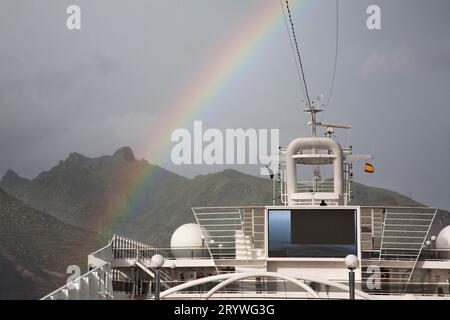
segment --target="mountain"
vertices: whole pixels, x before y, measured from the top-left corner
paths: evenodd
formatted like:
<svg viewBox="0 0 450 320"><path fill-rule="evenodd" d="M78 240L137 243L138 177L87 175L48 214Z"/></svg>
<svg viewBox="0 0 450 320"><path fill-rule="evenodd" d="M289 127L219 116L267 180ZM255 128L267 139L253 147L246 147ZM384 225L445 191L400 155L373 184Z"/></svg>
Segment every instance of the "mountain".
<svg viewBox="0 0 450 320"><path fill-rule="evenodd" d="M71 153L67 159L48 171L42 172L34 180L26 181L18 176L14 179L10 179L11 174L5 175L0 182L0 188L23 201L32 207L49 214L63 222L92 231L107 235L114 233L122 234L159 245L167 246L170 234L181 224L195 221L190 208L194 206L211 205L262 205L271 201L271 181L247 175L234 170L226 170L220 173L198 176L192 180L177 175L160 167L150 164L144 160L136 160L130 148L125 147L116 151L113 155L94 158L87 157L78 153ZM146 175L150 184L145 182Z"/></svg>
<svg viewBox="0 0 450 320"><path fill-rule="evenodd" d="M374 187L369 186L353 182L352 185L352 194L353 198L350 204L366 206L388 205L393 206L416 207L425 207L425 205L418 202L408 197L394 191L382 188Z"/></svg>
<svg viewBox="0 0 450 320"><path fill-rule="evenodd" d="M372 187L357 183L352 184L353 198L350 204L366 206L378 206L382 205L404 207L427 207L425 205L394 191L382 188ZM437 235L445 226L450 225L450 213L445 210L438 210L433 224L430 230L430 235Z"/></svg>
<svg viewBox="0 0 450 320"><path fill-rule="evenodd" d="M6 172L1 181L1 185L2 185L4 190L8 190L9 194L14 194L22 198L26 197L27 190L25 189L29 186L30 180L19 176L17 173L10 169Z"/></svg>
<svg viewBox="0 0 450 320"><path fill-rule="evenodd" d="M0 187L10 194L25 202L34 208L47 213L66 223L77 226L97 232L111 232L106 228L114 223L125 224L133 221L136 216L152 207L154 203L166 198L168 194L183 187L190 181L186 178L181 177L161 168L150 164L144 160L136 160L131 149L126 147L118 150L111 156L104 156L96 158L89 158L78 153L71 153L67 159L48 171L40 173L35 179L28 182L25 193L21 191L5 176L0 183ZM148 173L154 183L147 185L143 189L133 190L135 184L139 185L139 179ZM133 195L140 192L144 195L139 202L133 202ZM129 213L123 221L119 214L124 209ZM120 221L115 221L117 216Z"/></svg>
<svg viewBox="0 0 450 320"><path fill-rule="evenodd" d="M108 236L113 233L126 235L133 238L160 246L168 246L171 234L179 225L194 221L190 207L199 206L263 205L272 203L272 183L269 179L252 176L230 169L189 179L175 174L158 166L150 164L145 160L137 160L129 146L116 151L113 155L90 158L78 153L71 153L67 159L48 171L40 173L34 180L27 180L9 171L0 182L0 188L23 201L32 207L49 214L66 223ZM376 188L354 183L353 188L354 198L351 203L359 205L424 206L403 195L386 189Z"/></svg>
<svg viewBox="0 0 450 320"><path fill-rule="evenodd" d="M185 223L191 222L195 222L191 209L193 207L200 206L263 205L269 203L272 197L272 185L270 181L241 173L237 171L228 169L218 173L197 176L186 184L178 188L169 188L170 192L163 194L164 198L160 198L158 202L153 202L150 208L136 220L121 230L125 234L131 234L140 239L156 245L168 246L171 235L176 228Z"/></svg>
<svg viewBox="0 0 450 320"><path fill-rule="evenodd" d="M78 265L84 273L86 264L86 255L92 251L96 245L95 240L98 236L93 233L63 223L49 215L29 207L0 189L0 232L2 239L0 243L0 299L36 299L64 284L68 276L65 272L68 265Z"/></svg>

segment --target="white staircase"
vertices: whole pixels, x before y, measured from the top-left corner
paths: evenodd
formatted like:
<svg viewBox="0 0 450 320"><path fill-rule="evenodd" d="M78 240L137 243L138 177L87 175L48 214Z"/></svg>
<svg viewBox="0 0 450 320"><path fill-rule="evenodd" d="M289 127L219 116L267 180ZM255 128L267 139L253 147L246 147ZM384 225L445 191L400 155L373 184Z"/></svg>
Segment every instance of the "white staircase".
<svg viewBox="0 0 450 320"><path fill-rule="evenodd" d="M236 260L255 260L264 258L262 249L254 249L252 240L251 236L247 235L246 236L242 230L237 230L235 235L236 247Z"/></svg>
<svg viewBox="0 0 450 320"><path fill-rule="evenodd" d="M149 266L149 260L147 264L145 261L149 259L144 259L141 257L139 257L134 264L140 268L149 275L153 279L155 279L155 270ZM160 272L161 285L167 289L171 288L170 287L166 282L168 282L172 280L171 275L164 270L161 267Z"/></svg>

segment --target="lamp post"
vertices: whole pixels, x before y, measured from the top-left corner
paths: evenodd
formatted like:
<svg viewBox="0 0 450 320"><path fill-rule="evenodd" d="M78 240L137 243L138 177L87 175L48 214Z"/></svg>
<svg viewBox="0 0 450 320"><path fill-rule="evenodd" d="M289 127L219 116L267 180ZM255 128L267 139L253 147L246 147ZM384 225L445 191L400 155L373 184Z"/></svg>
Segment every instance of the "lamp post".
<svg viewBox="0 0 450 320"><path fill-rule="evenodd" d="M426 240L425 243L426 248L428 249L427 256L428 257L431 259L432 259L431 245L431 241L430 240Z"/></svg>
<svg viewBox="0 0 450 320"><path fill-rule="evenodd" d="M350 254L351 255L347 255L344 261L345 265L349 271L349 296L350 300L354 300L355 298L355 275L354 271L359 265L359 261L356 255Z"/></svg>
<svg viewBox="0 0 450 320"><path fill-rule="evenodd" d="M205 256L205 245L206 247L205 238L203 234L201 237L202 246L201 244L202 248L202 252L201 255L202 257Z"/></svg>
<svg viewBox="0 0 450 320"><path fill-rule="evenodd" d="M433 249L435 254L434 255L435 260L438 260L437 250L436 243L437 237L434 235L433 234L430 238L432 245L433 243L432 249Z"/></svg>
<svg viewBox="0 0 450 320"><path fill-rule="evenodd" d="M170 265L171 273L171 279L172 277L171 281L174 281L175 277L174 276L174 272L176 267L175 263L173 263Z"/></svg>
<svg viewBox="0 0 450 320"><path fill-rule="evenodd" d="M215 240L211 239L209 242L210 249L211 247L212 249L215 244ZM209 253L211 256L212 259L213 257L212 258L212 253L211 248ZM205 258L207 258L206 256Z"/></svg>
<svg viewBox="0 0 450 320"><path fill-rule="evenodd" d="M164 264L165 260L163 256L159 254L156 254L152 256L150 263L151 267L155 269L155 300L159 300L160 296L160 269Z"/></svg>

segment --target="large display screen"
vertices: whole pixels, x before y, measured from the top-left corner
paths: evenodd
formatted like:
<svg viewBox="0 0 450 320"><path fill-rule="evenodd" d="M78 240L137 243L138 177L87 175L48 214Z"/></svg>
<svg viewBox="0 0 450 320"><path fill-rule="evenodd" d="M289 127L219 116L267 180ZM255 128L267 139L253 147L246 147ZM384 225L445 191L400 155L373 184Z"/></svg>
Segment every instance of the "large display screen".
<svg viewBox="0 0 450 320"><path fill-rule="evenodd" d="M293 209L289 210L269 210L268 215L268 257L292 258L299 257L334 257L339 258L347 256L349 254L357 254L356 210L352 209Z"/></svg>

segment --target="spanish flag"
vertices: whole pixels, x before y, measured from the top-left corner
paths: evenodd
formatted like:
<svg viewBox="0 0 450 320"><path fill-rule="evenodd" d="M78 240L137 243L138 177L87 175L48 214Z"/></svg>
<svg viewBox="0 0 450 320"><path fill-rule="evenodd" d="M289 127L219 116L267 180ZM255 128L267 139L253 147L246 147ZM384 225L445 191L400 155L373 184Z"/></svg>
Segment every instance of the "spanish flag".
<svg viewBox="0 0 450 320"><path fill-rule="evenodd" d="M364 171L367 173L374 173L374 166L372 164L366 163L364 167Z"/></svg>

